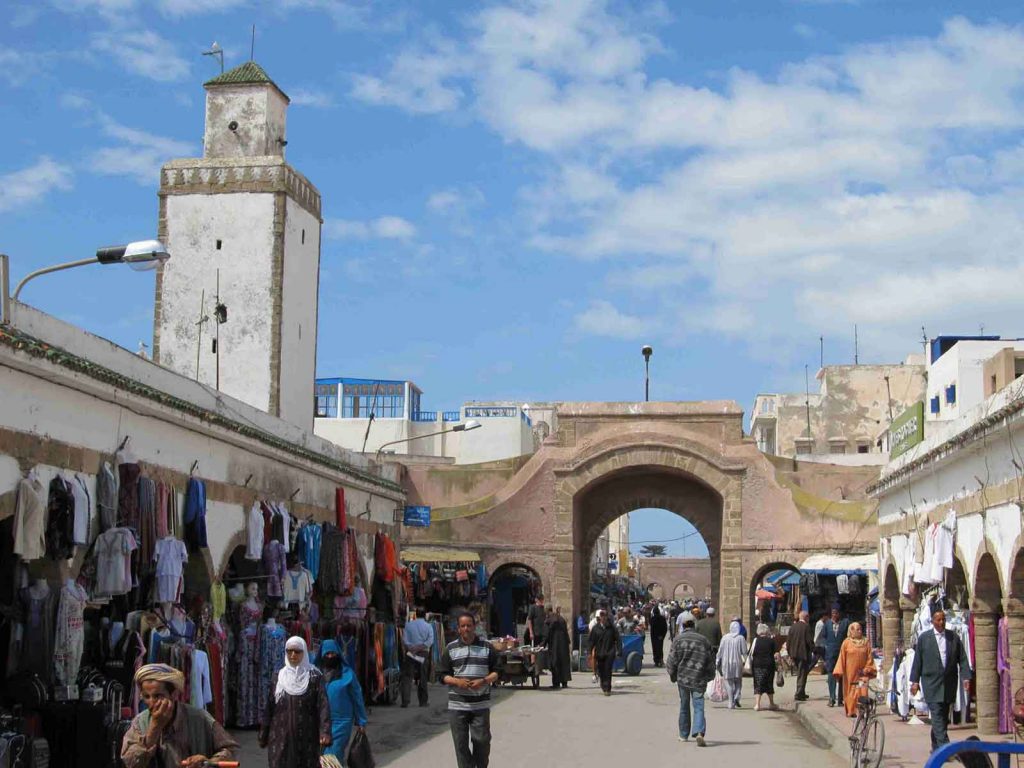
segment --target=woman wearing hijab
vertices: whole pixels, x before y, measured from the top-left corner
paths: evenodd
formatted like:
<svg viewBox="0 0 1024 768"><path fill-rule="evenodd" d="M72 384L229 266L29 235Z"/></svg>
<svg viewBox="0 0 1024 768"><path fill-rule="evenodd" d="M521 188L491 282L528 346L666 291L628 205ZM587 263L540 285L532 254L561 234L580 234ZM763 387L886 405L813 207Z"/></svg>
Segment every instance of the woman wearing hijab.
<svg viewBox="0 0 1024 768"><path fill-rule="evenodd" d="M856 688L861 678L875 678L876 670L868 639L864 637L861 625L855 622L849 625L847 637L841 645L839 657L831 673L837 678L843 692L846 714L850 717L856 717L858 696Z"/></svg>
<svg viewBox="0 0 1024 768"><path fill-rule="evenodd" d="M547 620L547 636L549 663L552 679L551 688L567 688L568 682L571 678L571 648L568 627L566 621L562 616L560 607L556 607Z"/></svg>
<svg viewBox="0 0 1024 768"><path fill-rule="evenodd" d="M740 632L740 623L736 621L731 621L728 634L723 637L719 646L716 662L717 670L721 674L727 688L729 699L729 709L741 707L740 700L742 685L743 669L748 650L746 640Z"/></svg>
<svg viewBox="0 0 1024 768"><path fill-rule="evenodd" d="M310 662L305 642L302 638L293 636L286 641L285 665L274 675L259 738L260 747L268 748L269 768L319 768L320 747L331 746L331 721L324 677Z"/></svg>
<svg viewBox="0 0 1024 768"><path fill-rule="evenodd" d="M778 653L778 649L767 625L761 622L756 629L756 636L750 647L751 665L755 697L754 711L761 710L762 695L768 695L768 709L777 710L774 700L774 682Z"/></svg>
<svg viewBox="0 0 1024 768"><path fill-rule="evenodd" d="M324 641L321 650L320 663L323 668L330 713L331 729L331 745L324 750L324 754L335 756L342 766L346 765L345 756L354 725L357 730L364 730L368 720L362 689L353 671L343 658L340 647L334 639Z"/></svg>

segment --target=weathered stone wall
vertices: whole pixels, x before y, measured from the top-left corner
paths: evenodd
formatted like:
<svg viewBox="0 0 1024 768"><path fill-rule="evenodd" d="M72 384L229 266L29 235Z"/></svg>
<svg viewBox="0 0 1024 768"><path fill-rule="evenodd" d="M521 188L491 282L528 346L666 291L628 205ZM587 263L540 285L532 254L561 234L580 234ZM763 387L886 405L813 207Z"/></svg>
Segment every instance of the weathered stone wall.
<svg viewBox="0 0 1024 768"><path fill-rule="evenodd" d="M711 560L703 558L659 557L655 558L642 557L637 559L637 580L644 585L657 584L662 587L665 600L673 599L676 588L684 584L692 588L692 594L697 598L703 597L711 590Z"/></svg>

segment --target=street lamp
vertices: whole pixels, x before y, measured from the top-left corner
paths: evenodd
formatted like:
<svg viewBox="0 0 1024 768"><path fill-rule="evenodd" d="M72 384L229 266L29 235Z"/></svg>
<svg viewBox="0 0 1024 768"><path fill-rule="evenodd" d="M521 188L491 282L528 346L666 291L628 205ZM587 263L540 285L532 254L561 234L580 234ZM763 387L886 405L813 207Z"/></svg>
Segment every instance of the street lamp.
<svg viewBox="0 0 1024 768"><path fill-rule="evenodd" d="M461 432L474 430L479 428L483 425L475 420L470 420L463 424L458 424L450 428L431 433L416 436L388 442L381 445L377 450L375 456L375 461L379 463L382 452L384 448L394 445L409 442L414 440L426 438L454 432Z"/></svg>
<svg viewBox="0 0 1024 768"><path fill-rule="evenodd" d="M653 353L653 348L649 345L644 345L642 348L642 354L645 361L645 402L649 400L649 361Z"/></svg>
<svg viewBox="0 0 1024 768"><path fill-rule="evenodd" d="M41 275L96 263L103 264L128 264L133 270L142 271L153 269L171 257L164 244L156 240L134 241L126 245L104 247L97 250L94 257L43 268L30 273L19 282L12 297L17 301L21 291L29 281Z"/></svg>

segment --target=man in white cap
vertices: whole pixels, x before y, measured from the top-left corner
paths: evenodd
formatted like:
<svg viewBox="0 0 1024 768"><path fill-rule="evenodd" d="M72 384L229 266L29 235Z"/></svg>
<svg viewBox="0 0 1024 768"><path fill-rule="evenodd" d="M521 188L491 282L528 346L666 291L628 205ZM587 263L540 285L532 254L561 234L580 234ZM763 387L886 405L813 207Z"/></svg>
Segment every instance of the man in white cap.
<svg viewBox="0 0 1024 768"><path fill-rule="evenodd" d="M134 718L124 738L121 759L127 768L199 768L206 762L231 761L239 745L209 713L178 700L184 687L184 676L179 670L164 664L149 664L139 668L134 677L135 684L139 686L141 699L148 708Z"/></svg>
<svg viewBox="0 0 1024 768"><path fill-rule="evenodd" d="M708 607L706 611L706 616L696 622L696 631L708 640L713 652L717 654L717 651L722 639L722 631L714 607Z"/></svg>

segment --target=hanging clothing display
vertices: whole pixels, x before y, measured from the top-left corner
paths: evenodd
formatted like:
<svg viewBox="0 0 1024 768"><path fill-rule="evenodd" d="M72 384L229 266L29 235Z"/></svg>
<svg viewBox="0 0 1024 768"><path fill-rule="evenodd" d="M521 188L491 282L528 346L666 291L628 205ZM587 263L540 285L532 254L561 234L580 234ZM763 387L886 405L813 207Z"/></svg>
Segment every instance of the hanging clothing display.
<svg viewBox="0 0 1024 768"><path fill-rule="evenodd" d="M208 546L206 524L206 490L204 482L197 478L191 477L189 481L186 493L186 502L184 518L185 535L184 539L190 551L195 551Z"/></svg>
<svg viewBox="0 0 1024 768"><path fill-rule="evenodd" d="M84 608L89 596L83 587L73 580L69 580L61 590L56 621L54 644L54 670L56 682L61 685L70 686L76 683L80 666L84 643Z"/></svg>
<svg viewBox="0 0 1024 768"><path fill-rule="evenodd" d="M240 630L237 649L238 663L237 679L238 683L236 724L240 727L251 727L258 724L260 710L258 706L260 698L260 623L263 611L262 605L258 603L253 604L248 601L239 606L239 620Z"/></svg>
<svg viewBox="0 0 1024 768"><path fill-rule="evenodd" d="M29 586L21 589L19 595L24 618L20 670L36 673L47 685L53 681L55 624L57 602L55 593L45 581L39 581Z"/></svg>
<svg viewBox="0 0 1024 768"><path fill-rule="evenodd" d="M131 528L138 531L140 526L138 512L138 484L141 471L140 465L136 463L124 463L118 465L119 480L118 499L117 526Z"/></svg>
<svg viewBox="0 0 1024 768"><path fill-rule="evenodd" d="M157 541L152 558L156 564L156 602L178 602L182 593L184 564L188 561L188 553L184 542L169 536Z"/></svg>
<svg viewBox="0 0 1024 768"><path fill-rule="evenodd" d="M101 533L117 525L118 499L118 482L110 463L105 461L97 473L96 484L96 501L99 524L99 529Z"/></svg>
<svg viewBox="0 0 1024 768"><path fill-rule="evenodd" d="M86 482L80 475L75 475L71 483L74 505L73 543L77 545L87 545L90 540L90 530L92 511L91 499Z"/></svg>
<svg viewBox="0 0 1024 768"><path fill-rule="evenodd" d="M278 540L271 540L264 545L262 561L264 573L267 577L266 593L268 597L283 597L282 581L287 573L285 555L283 545Z"/></svg>
<svg viewBox="0 0 1024 768"><path fill-rule="evenodd" d="M259 642L259 686L257 704L260 724L264 726L263 715L266 710L268 696L272 696L271 683L275 673L281 668L281 660L285 655L285 647L288 637L287 631L281 626L275 623L274 625L266 624L261 627Z"/></svg>
<svg viewBox="0 0 1024 768"><path fill-rule="evenodd" d="M32 469L27 478L21 480L18 485L14 525L14 553L27 561L38 559L44 556L46 548L45 530L46 526L47 500L43 486L36 471Z"/></svg>
<svg viewBox="0 0 1024 768"><path fill-rule="evenodd" d="M306 568L297 567L287 571L283 579L283 593L282 606L288 606L292 605L305 606L309 600L313 587L313 577Z"/></svg>
<svg viewBox="0 0 1024 768"><path fill-rule="evenodd" d="M310 572L314 580L318 580L320 566L322 543L322 529L320 525L313 523L308 523L299 529L297 545L299 556L303 564Z"/></svg>
<svg viewBox="0 0 1024 768"><path fill-rule="evenodd" d="M213 620L219 622L225 613L226 607L226 589L224 585L221 581L217 580L210 586L210 599L212 610L212 616Z"/></svg>
<svg viewBox="0 0 1024 768"><path fill-rule="evenodd" d="M70 483L61 476L52 478L49 487L46 530L46 553L49 558L55 560L66 560L72 558L74 551L74 497Z"/></svg>
<svg viewBox="0 0 1024 768"><path fill-rule="evenodd" d="M344 488L338 487L335 494L335 502L336 524L339 529L344 530L347 528L345 493Z"/></svg>
<svg viewBox="0 0 1024 768"><path fill-rule="evenodd" d="M255 502L248 513L247 524L247 547L245 557L249 560L261 560L264 546L264 524L262 510L259 502Z"/></svg>
<svg viewBox="0 0 1024 768"><path fill-rule="evenodd" d="M917 532L915 531L908 536L907 544L903 551L902 564L901 594L908 596L912 595L916 564Z"/></svg>
<svg viewBox="0 0 1024 768"><path fill-rule="evenodd" d="M98 537L95 543L96 573L96 597L106 597L127 594L132 588L131 555L138 547L134 533L128 528L116 527L106 531Z"/></svg>

